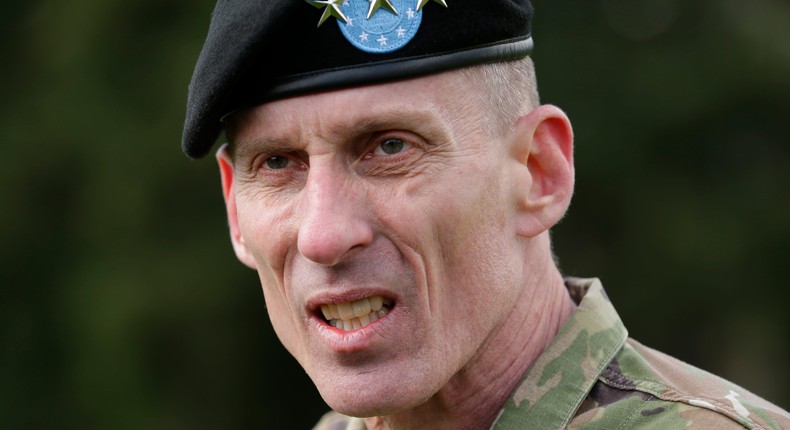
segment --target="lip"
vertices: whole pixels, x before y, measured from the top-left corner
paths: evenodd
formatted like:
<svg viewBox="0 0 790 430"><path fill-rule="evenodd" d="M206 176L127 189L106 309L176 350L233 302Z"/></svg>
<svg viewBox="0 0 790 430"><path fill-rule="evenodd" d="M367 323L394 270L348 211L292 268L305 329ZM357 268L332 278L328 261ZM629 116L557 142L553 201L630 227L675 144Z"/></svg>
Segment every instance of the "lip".
<svg viewBox="0 0 790 430"><path fill-rule="evenodd" d="M336 353L347 353L363 351L373 347L377 343L384 341L386 332L400 313L399 300L391 292L379 289L357 289L352 290L318 294L308 300L306 308L310 330L324 342L330 350ZM322 316L320 306L324 304L335 304L354 301L377 295L381 296L395 304L386 315L364 327L350 331L340 330L328 324Z"/></svg>

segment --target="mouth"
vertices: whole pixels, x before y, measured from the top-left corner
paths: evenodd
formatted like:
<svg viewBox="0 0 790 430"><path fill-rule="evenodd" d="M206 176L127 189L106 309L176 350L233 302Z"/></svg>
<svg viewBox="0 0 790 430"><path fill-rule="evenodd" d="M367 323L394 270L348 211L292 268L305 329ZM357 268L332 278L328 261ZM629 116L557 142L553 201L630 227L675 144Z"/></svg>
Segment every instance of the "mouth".
<svg viewBox="0 0 790 430"><path fill-rule="evenodd" d="M320 306L324 321L329 325L338 329L346 332L359 329L367 326L388 314L394 306L394 302L381 296L377 295L349 302L325 304Z"/></svg>

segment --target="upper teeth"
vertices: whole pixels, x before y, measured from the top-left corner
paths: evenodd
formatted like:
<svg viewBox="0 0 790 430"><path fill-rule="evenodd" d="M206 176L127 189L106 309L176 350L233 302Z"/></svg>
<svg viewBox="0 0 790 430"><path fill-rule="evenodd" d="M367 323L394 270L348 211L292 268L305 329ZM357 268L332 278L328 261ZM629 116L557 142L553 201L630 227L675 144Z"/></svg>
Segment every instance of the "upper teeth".
<svg viewBox="0 0 790 430"><path fill-rule="evenodd" d="M375 296L351 302L347 302L335 304L325 304L320 306L324 317L332 326L345 331L355 330L366 326L387 314L389 310L384 304L384 298L381 296Z"/></svg>

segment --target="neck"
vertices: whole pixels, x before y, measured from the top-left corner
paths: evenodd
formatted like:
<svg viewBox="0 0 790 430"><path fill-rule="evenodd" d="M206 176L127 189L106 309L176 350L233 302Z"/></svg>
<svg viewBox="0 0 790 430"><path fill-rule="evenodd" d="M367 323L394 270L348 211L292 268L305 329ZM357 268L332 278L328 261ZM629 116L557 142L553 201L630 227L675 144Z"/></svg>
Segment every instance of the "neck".
<svg viewBox="0 0 790 430"><path fill-rule="evenodd" d="M399 430L425 428L425 423L431 423L430 427L437 430L448 429L458 430L490 428L504 404L515 389L530 366L546 348L576 307L567 292L561 275L551 259L550 254L532 261L525 268L525 286L511 312L480 348L477 354L437 393L427 401L416 408L388 416L366 418L366 427L372 430L384 429Z"/></svg>

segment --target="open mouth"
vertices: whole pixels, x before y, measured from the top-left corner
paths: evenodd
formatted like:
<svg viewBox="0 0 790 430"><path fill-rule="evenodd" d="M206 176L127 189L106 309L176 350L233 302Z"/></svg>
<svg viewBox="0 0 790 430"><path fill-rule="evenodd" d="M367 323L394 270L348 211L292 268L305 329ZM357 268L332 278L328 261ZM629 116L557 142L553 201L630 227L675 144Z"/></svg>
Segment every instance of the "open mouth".
<svg viewBox="0 0 790 430"><path fill-rule="evenodd" d="M352 302L348 302L333 304L325 304L321 305L321 311L326 322L333 327L345 331L349 331L362 328L383 317L391 310L394 304L391 300L386 299L382 296L373 296Z"/></svg>

